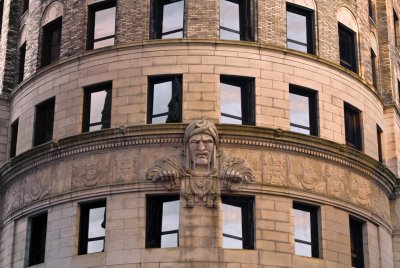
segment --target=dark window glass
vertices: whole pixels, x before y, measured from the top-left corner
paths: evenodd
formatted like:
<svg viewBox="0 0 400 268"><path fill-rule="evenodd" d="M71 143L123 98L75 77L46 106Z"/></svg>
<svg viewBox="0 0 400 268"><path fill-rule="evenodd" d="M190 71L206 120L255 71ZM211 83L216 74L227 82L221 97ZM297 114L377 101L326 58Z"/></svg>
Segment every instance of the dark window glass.
<svg viewBox="0 0 400 268"><path fill-rule="evenodd" d="M287 13L286 11L287 19L287 46L288 48L312 54L314 53L314 48L313 25L313 10L311 10L301 7L295 5L287 4Z"/></svg>
<svg viewBox="0 0 400 268"><path fill-rule="evenodd" d="M3 14L4 0L0 0L0 36L1 38L2 28L2 24Z"/></svg>
<svg viewBox="0 0 400 268"><path fill-rule="evenodd" d="M44 102L36 106L36 114L34 134L34 146L36 146L52 140L53 136L54 111L55 103L55 98L51 98L51 99Z"/></svg>
<svg viewBox="0 0 400 268"><path fill-rule="evenodd" d="M378 152L378 156L379 162L383 163L383 157L382 142L382 138L383 132L381 128L377 125L377 140Z"/></svg>
<svg viewBox="0 0 400 268"><path fill-rule="evenodd" d="M375 13L373 7L372 2L373 1L369 0L368 1L369 17L373 20L375 21Z"/></svg>
<svg viewBox="0 0 400 268"><path fill-rule="evenodd" d="M351 255L352 267L359 268L364 268L363 244L362 229L362 227L363 223L354 218L350 217L349 221L350 229L350 237L351 251Z"/></svg>
<svg viewBox="0 0 400 268"><path fill-rule="evenodd" d="M340 64L346 68L354 72L357 72L356 52L355 39L355 33L350 29L340 23L338 24L339 34L339 38L340 60Z"/></svg>
<svg viewBox="0 0 400 268"><path fill-rule="evenodd" d="M395 44L397 47L398 43L398 39L397 41L398 37L399 25L399 20L397 15L395 11L393 9L394 25L394 34Z"/></svg>
<svg viewBox="0 0 400 268"><path fill-rule="evenodd" d="M146 223L146 248L158 248L179 247L179 196L174 195L172 196L147 196Z"/></svg>
<svg viewBox="0 0 400 268"><path fill-rule="evenodd" d="M252 19L250 8L251 1L247 0L220 0L220 39L237 40L246 40L250 41L253 40L252 26L251 17Z"/></svg>
<svg viewBox="0 0 400 268"><path fill-rule="evenodd" d="M110 128L111 116L111 110L112 88L112 82L107 82L86 88L85 87L84 100L83 121L83 126L82 131L85 132L98 130Z"/></svg>
<svg viewBox="0 0 400 268"><path fill-rule="evenodd" d="M316 91L293 85L290 85L289 91L290 109L290 121L291 131L302 133L304 134L318 136L318 122L317 93Z"/></svg>
<svg viewBox="0 0 400 268"><path fill-rule="evenodd" d="M107 1L99 4L96 4L89 6L88 29L88 40L87 49L95 49L114 45L115 41L115 30L116 10L115 1Z"/></svg>
<svg viewBox="0 0 400 268"><path fill-rule="evenodd" d="M244 77L231 76L227 76L223 75L220 79L220 83L221 103L221 123L251 125L255 125L255 103L254 82L254 78Z"/></svg>
<svg viewBox="0 0 400 268"><path fill-rule="evenodd" d="M22 0L22 1L23 6L22 13L25 13L29 8L29 0Z"/></svg>
<svg viewBox="0 0 400 268"><path fill-rule="evenodd" d="M163 123L177 123L182 121L182 75L176 75L173 76L149 77L148 84L149 84L148 105L147 122L148 124Z"/></svg>
<svg viewBox="0 0 400 268"><path fill-rule="evenodd" d="M372 49L370 50L371 56L371 65L372 79L373 85L376 89L377 87L377 73L376 64L377 58L376 60L376 55Z"/></svg>
<svg viewBox="0 0 400 268"><path fill-rule="evenodd" d="M22 82L24 78L25 59L26 53L26 42L24 42L19 49L19 61L18 78L18 83Z"/></svg>
<svg viewBox="0 0 400 268"><path fill-rule="evenodd" d="M18 132L19 120L17 119L12 123L11 128L11 137L10 150L10 154L9 152L10 158L11 158L16 156L17 140L18 136Z"/></svg>
<svg viewBox="0 0 400 268"><path fill-rule="evenodd" d="M254 232L254 212L253 214L254 206L254 197L236 196L222 196L222 221L223 243L224 248L250 249L254 249L254 243L255 239Z"/></svg>
<svg viewBox="0 0 400 268"><path fill-rule="evenodd" d="M42 61L41 63L42 67L46 66L60 59L61 37L62 22L62 18L59 18L49 23L43 27L42 53Z"/></svg>
<svg viewBox="0 0 400 268"><path fill-rule="evenodd" d="M295 254L298 255L319 258L319 239L318 228L319 230L318 221L318 207L301 204L295 203L293 204L294 212L294 218L295 250Z"/></svg>
<svg viewBox="0 0 400 268"><path fill-rule="evenodd" d="M106 200L101 201L93 202L81 205L80 223L79 232L79 255L100 252L104 251L105 236L105 232L106 206Z"/></svg>
<svg viewBox="0 0 400 268"><path fill-rule="evenodd" d="M152 21L152 38L155 39L178 38L183 38L184 16L184 0L153 0L152 5L153 10Z"/></svg>
<svg viewBox="0 0 400 268"><path fill-rule="evenodd" d="M47 221L47 213L30 218L30 232L29 255L29 261L28 259L29 266L35 265L44 262L45 254L46 239Z"/></svg>
<svg viewBox="0 0 400 268"><path fill-rule="evenodd" d="M398 91L398 95L399 105L400 103L400 80L396 81L399 83L397 83Z"/></svg>
<svg viewBox="0 0 400 268"><path fill-rule="evenodd" d="M361 120L361 114L359 110L349 104L345 103L344 105L345 127L346 145L361 151L362 149L362 143Z"/></svg>

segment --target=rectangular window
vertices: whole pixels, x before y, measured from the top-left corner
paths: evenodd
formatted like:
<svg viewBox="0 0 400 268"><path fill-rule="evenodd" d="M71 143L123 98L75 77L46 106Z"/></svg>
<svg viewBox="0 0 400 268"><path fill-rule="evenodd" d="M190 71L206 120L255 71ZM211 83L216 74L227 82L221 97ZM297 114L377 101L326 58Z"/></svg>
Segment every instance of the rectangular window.
<svg viewBox="0 0 400 268"><path fill-rule="evenodd" d="M305 205L306 204L293 203L294 215L295 253L297 255L318 258L319 256L319 229L318 218L319 208L315 206Z"/></svg>
<svg viewBox="0 0 400 268"><path fill-rule="evenodd" d="M371 65L372 79L373 85L376 90L377 88L377 71L376 64L377 58L376 60L376 55L372 49L370 50L371 56Z"/></svg>
<svg viewBox="0 0 400 268"><path fill-rule="evenodd" d="M84 101L83 116L82 123L83 121L82 131L85 132L98 130L110 128L111 116L112 89L112 82L108 82L88 87L84 89Z"/></svg>
<svg viewBox="0 0 400 268"><path fill-rule="evenodd" d="M394 26L393 30L394 32L395 45L397 46L398 44L398 39L397 41L398 37L399 25L399 20L396 12L393 10Z"/></svg>
<svg viewBox="0 0 400 268"><path fill-rule="evenodd" d="M18 133L18 129L19 121L17 118L12 124L10 127L11 129L11 134L10 149L9 154L10 158L12 158L16 156L17 141Z"/></svg>
<svg viewBox="0 0 400 268"><path fill-rule="evenodd" d="M292 131L309 135L318 136L318 106L317 93L316 91L293 85L290 85L289 88L290 112L290 126Z"/></svg>
<svg viewBox="0 0 400 268"><path fill-rule="evenodd" d="M2 34L1 35L2 31L2 24L3 14L4 0L0 0L0 38Z"/></svg>
<svg viewBox="0 0 400 268"><path fill-rule="evenodd" d="M28 265L30 266L45 262L44 261L45 257L46 238L47 222L47 212L30 218L30 233L29 252Z"/></svg>
<svg viewBox="0 0 400 268"><path fill-rule="evenodd" d="M180 204L178 195L171 195L167 196L147 196L146 213L146 248L160 248L179 247L179 210Z"/></svg>
<svg viewBox="0 0 400 268"><path fill-rule="evenodd" d="M287 3L286 9L287 21L287 47L292 49L307 53L314 54L314 50L313 17L314 11L306 8L295 5L289 4Z"/></svg>
<svg viewBox="0 0 400 268"><path fill-rule="evenodd" d="M398 91L398 101L400 106L400 82L399 78L397 82L399 83L397 83Z"/></svg>
<svg viewBox="0 0 400 268"><path fill-rule="evenodd" d="M54 111L55 103L55 98L52 98L41 103L36 106L36 113L34 133L34 146L36 146L52 140L53 136Z"/></svg>
<svg viewBox="0 0 400 268"><path fill-rule="evenodd" d="M378 124L377 127L377 138L378 154L378 158L379 162L383 163L383 155L382 142L382 138L383 132L381 128L380 128Z"/></svg>
<svg viewBox="0 0 400 268"><path fill-rule="evenodd" d="M105 199L100 201L87 203L80 206L80 215L79 238L79 255L99 252L103 252L105 244L106 212L106 203Z"/></svg>
<svg viewBox="0 0 400 268"><path fill-rule="evenodd" d="M246 196L223 196L221 197L222 201L222 221L223 243L223 248L248 249L254 249L254 243L255 239L254 230L254 197Z"/></svg>
<svg viewBox="0 0 400 268"><path fill-rule="evenodd" d="M147 122L148 124L167 123L177 123L182 122L182 75L172 75L174 76L169 76L149 77L148 82L149 87L148 94L148 105Z"/></svg>
<svg viewBox="0 0 400 268"><path fill-rule="evenodd" d="M183 38L184 18L184 0L152 0L152 31L151 35L152 39L180 38Z"/></svg>
<svg viewBox="0 0 400 268"><path fill-rule="evenodd" d="M251 1L249 0L220 0L220 39L237 40L245 40L250 41L254 40L253 33L252 21L251 8L250 9Z"/></svg>
<svg viewBox="0 0 400 268"><path fill-rule="evenodd" d="M375 14L372 3L372 0L368 0L368 6L369 16L374 22L375 20Z"/></svg>
<svg viewBox="0 0 400 268"><path fill-rule="evenodd" d="M351 257L352 267L359 268L363 268L364 266L363 241L363 236L362 231L363 223L360 221L352 217L351 216L349 220L350 230L350 237L351 253Z"/></svg>
<svg viewBox="0 0 400 268"><path fill-rule="evenodd" d="M115 32L116 10L116 6L115 1L106 1L98 4L94 4L89 6L88 24L88 28L87 49L96 49L108 46L114 45L115 41Z"/></svg>
<svg viewBox="0 0 400 268"><path fill-rule="evenodd" d="M357 67L355 39L355 33L350 29L343 25L344 24L339 23L338 25L339 33L339 38L340 60L340 64L344 67L354 72L357 72Z"/></svg>
<svg viewBox="0 0 400 268"><path fill-rule="evenodd" d="M345 127L346 145L347 145L358 150L362 151L362 141L361 118L361 112L353 106L349 104L345 103L344 106Z"/></svg>
<svg viewBox="0 0 400 268"><path fill-rule="evenodd" d="M57 18L59 19L54 20L43 27L42 53L41 67L44 67L59 60L60 58L61 40L62 18Z"/></svg>
<svg viewBox="0 0 400 268"><path fill-rule="evenodd" d="M220 81L221 107L221 123L237 124L250 125L255 125L255 94L254 85L255 83L254 78L233 76L221 75Z"/></svg>
<svg viewBox="0 0 400 268"><path fill-rule="evenodd" d="M22 12L23 15L29 8L29 0L22 0L23 7Z"/></svg>
<svg viewBox="0 0 400 268"><path fill-rule="evenodd" d="M26 53L26 42L24 42L19 49L19 61L18 78L18 83L22 82L24 78L25 59Z"/></svg>

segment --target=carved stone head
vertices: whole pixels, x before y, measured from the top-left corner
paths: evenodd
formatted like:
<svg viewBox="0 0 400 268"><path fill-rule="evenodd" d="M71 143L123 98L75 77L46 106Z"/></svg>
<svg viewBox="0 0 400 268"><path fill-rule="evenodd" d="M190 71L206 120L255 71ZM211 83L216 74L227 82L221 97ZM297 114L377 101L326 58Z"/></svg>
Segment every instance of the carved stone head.
<svg viewBox="0 0 400 268"><path fill-rule="evenodd" d="M186 170L193 172L202 172L200 173L208 172L208 173L215 169L217 164L216 158L216 154L218 145L218 132L215 124L209 121L205 120L198 120L188 125L184 136L185 152L186 157L185 166Z"/></svg>

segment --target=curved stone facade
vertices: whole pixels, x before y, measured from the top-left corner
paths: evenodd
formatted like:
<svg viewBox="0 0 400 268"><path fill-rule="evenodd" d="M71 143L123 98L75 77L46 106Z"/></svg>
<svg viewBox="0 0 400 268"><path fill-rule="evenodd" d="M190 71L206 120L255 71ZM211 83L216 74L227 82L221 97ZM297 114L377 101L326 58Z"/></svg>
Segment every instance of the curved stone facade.
<svg viewBox="0 0 400 268"><path fill-rule="evenodd" d="M400 14L400 5L395 1L369 1L287 0L242 0L247 9L247 32L240 37L242 41L220 39L220 4L226 0L183 1L183 38L165 39L155 38L157 21L156 6L163 1L94 1L31 1L24 11L23 1L0 0L3 14L0 48L0 238L0 267L135 267L139 268L196 267L400 267L400 203L397 177L400 170L400 134L398 72L400 25L394 14ZM244 125L223 124L221 88L224 78L251 81L254 101L249 103L255 124ZM151 83L158 78L173 77L180 82L180 119L172 123L150 124ZM150 246L155 210L150 210L157 198L179 199L179 215L176 247ZM243 241L251 237L250 246L232 250L225 243L223 204L238 204L231 200L252 201L241 213L249 215L250 226L243 224ZM84 208L98 201L105 206L103 229L104 250L89 254L82 250ZM289 48L287 14L287 6L312 16L313 52L305 53ZM291 94L293 88L313 93L315 114L315 133L307 136L293 131ZM114 45L90 50L91 14L104 4L115 7ZM109 85L109 122L102 122L107 113L103 108L101 130L86 132L87 92L99 86ZM316 215L312 233L313 257L300 256L298 249L296 214L298 207ZM339 44L338 26L350 30L355 37L355 72L344 66ZM31 266L34 220L37 215L47 215L42 262ZM40 109L49 100L54 101L51 137L37 144ZM49 28L61 24L58 55L44 66ZM354 110L360 121L360 148L350 147L346 109ZM352 246L354 221L361 231L361 263L355 264ZM188 136L184 129L195 124L202 125L198 119L217 127ZM199 146L214 146L212 151L197 153ZM200 135L191 148L190 136Z"/></svg>

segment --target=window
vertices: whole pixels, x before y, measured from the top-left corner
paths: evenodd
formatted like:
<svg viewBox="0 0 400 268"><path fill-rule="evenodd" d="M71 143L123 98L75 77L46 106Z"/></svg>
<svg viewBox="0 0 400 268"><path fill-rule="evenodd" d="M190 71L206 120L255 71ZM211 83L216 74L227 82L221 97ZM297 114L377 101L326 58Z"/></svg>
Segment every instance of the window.
<svg viewBox="0 0 400 268"><path fill-rule="evenodd" d="M222 202L222 221L223 243L223 248L250 249L254 249L254 243L255 239L254 230L254 198L249 196L225 196L221 196Z"/></svg>
<svg viewBox="0 0 400 268"><path fill-rule="evenodd" d="M354 72L357 72L356 50L355 41L355 33L350 29L343 25L344 24L339 23L338 25L339 33L339 38L340 60L340 64L344 67Z"/></svg>
<svg viewBox="0 0 400 268"><path fill-rule="evenodd" d="M23 7L22 11L23 15L29 8L29 0L22 0Z"/></svg>
<svg viewBox="0 0 400 268"><path fill-rule="evenodd" d="M398 101L400 106L400 80L399 79L397 80L398 84L397 82L398 94Z"/></svg>
<svg viewBox="0 0 400 268"><path fill-rule="evenodd" d="M46 237L47 223L47 212L30 218L30 228L29 257L28 262L29 266L35 265L44 262L45 256Z"/></svg>
<svg viewBox="0 0 400 268"><path fill-rule="evenodd" d="M112 88L112 82L108 82L85 88L84 97L83 121L82 131L85 132L99 130L103 129L110 128L111 116L111 110Z"/></svg>
<svg viewBox="0 0 400 268"><path fill-rule="evenodd" d="M368 4L369 16L374 22L375 20L375 14L372 3L372 0L368 0Z"/></svg>
<svg viewBox="0 0 400 268"><path fill-rule="evenodd" d="M396 12L393 10L394 26L393 31L394 29L394 34L395 44L397 47L398 43L398 39L397 41L398 37L399 25L399 20Z"/></svg>
<svg viewBox="0 0 400 268"><path fill-rule="evenodd" d="M55 103L55 98L52 98L36 106L36 116L35 120L34 139L34 146L36 146L52 140L53 136L54 109Z"/></svg>
<svg viewBox="0 0 400 268"><path fill-rule="evenodd" d="M106 200L94 202L83 204L81 204L79 235L79 253L80 255L99 252L103 252L105 244L106 206Z"/></svg>
<svg viewBox="0 0 400 268"><path fill-rule="evenodd" d="M116 10L115 1L106 1L98 4L90 5L89 7L88 24L88 28L87 49L95 49L114 45L115 41L115 30Z"/></svg>
<svg viewBox="0 0 400 268"><path fill-rule="evenodd" d="M18 78L18 83L22 82L24 78L25 59L26 51L26 42L24 42L19 49L19 61Z"/></svg>
<svg viewBox="0 0 400 268"><path fill-rule="evenodd" d="M220 39L237 40L245 40L250 41L254 40L253 34L251 8L250 9L251 1L249 0L220 0Z"/></svg>
<svg viewBox="0 0 400 268"><path fill-rule="evenodd" d="M312 90L297 86L291 84L289 88L290 112L290 127L291 131L305 134L310 135L318 136L318 117L317 92Z"/></svg>
<svg viewBox="0 0 400 268"><path fill-rule="evenodd" d="M362 151L362 143L361 120L361 114L359 110L349 104L345 103L344 106L345 127L346 145L347 145L358 150Z"/></svg>
<svg viewBox="0 0 400 268"><path fill-rule="evenodd" d="M0 0L0 38L2 34L1 35L2 31L2 24L3 12L4 0Z"/></svg>
<svg viewBox="0 0 400 268"><path fill-rule="evenodd" d="M61 37L62 22L62 18L59 18L47 24L43 28L42 53L41 66L44 67L59 60L60 59Z"/></svg>
<svg viewBox="0 0 400 268"><path fill-rule="evenodd" d="M372 82L375 89L377 89L377 73L376 64L377 58L376 60L376 55L372 49L370 50L371 56L371 66L372 78Z"/></svg>
<svg viewBox="0 0 400 268"><path fill-rule="evenodd" d="M11 125L11 135L10 150L9 154L11 158L16 156L17 141L18 133L18 129L19 121L17 118Z"/></svg>
<svg viewBox="0 0 400 268"><path fill-rule="evenodd" d="M176 76L171 76L149 77L148 82L149 86L148 103L147 124L161 123L175 123L182 122L182 75L174 75Z"/></svg>
<svg viewBox="0 0 400 268"><path fill-rule="evenodd" d="M172 195L168 196L147 196L146 223L146 248L158 248L179 247L179 208L180 204L178 195Z"/></svg>
<svg viewBox="0 0 400 268"><path fill-rule="evenodd" d="M380 128L378 124L377 127L377 138L378 154L378 158L379 162L383 163L383 155L382 142L382 138L383 132L381 128Z"/></svg>
<svg viewBox="0 0 400 268"><path fill-rule="evenodd" d="M254 78L244 77L230 76L222 75L220 79L221 87L220 91L221 97L221 123L239 124L248 125L255 125L255 101Z"/></svg>
<svg viewBox="0 0 400 268"><path fill-rule="evenodd" d="M319 210L317 206L304 205L306 204L293 203L294 215L294 223L295 245L295 254L298 255L319 258L319 233L318 214Z"/></svg>
<svg viewBox="0 0 400 268"><path fill-rule="evenodd" d="M152 39L178 38L183 38L184 18L184 0L152 0L152 31L151 35Z"/></svg>
<svg viewBox="0 0 400 268"><path fill-rule="evenodd" d="M296 5L292 5L287 3L286 13L287 17L287 47L291 49L297 50L303 52L313 54L314 52L313 22L313 10L307 9Z"/></svg>
<svg viewBox="0 0 400 268"><path fill-rule="evenodd" d="M349 220L350 230L350 235L351 255L351 259L352 267L359 268L363 268L364 266L363 246L362 225L364 224L360 221L352 217L351 216Z"/></svg>

